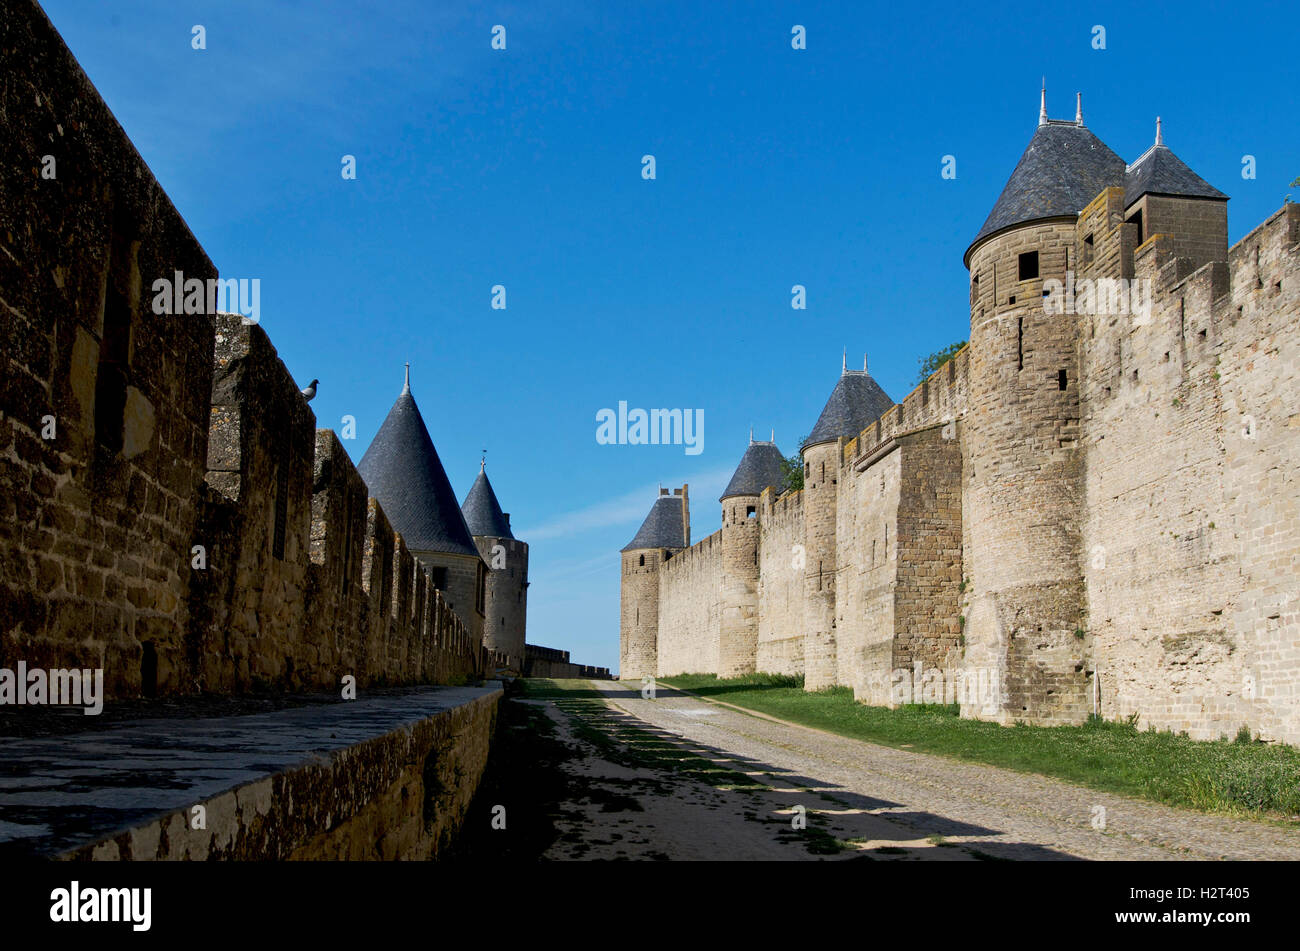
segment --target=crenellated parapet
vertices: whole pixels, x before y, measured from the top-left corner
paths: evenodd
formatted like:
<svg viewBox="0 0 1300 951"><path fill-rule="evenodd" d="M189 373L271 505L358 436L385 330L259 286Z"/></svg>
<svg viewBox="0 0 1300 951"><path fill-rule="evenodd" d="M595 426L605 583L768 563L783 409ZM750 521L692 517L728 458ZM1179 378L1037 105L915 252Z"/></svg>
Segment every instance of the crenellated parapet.
<svg viewBox="0 0 1300 951"><path fill-rule="evenodd" d="M483 671L482 651L450 617L368 491L333 433L316 429L315 416L257 320L219 312L215 268L39 7L21 2L4 18L0 56L7 81L0 91L6 134L0 141L0 279L5 289L0 409L0 667L102 668L106 698L265 690L336 689L348 674L360 685L458 679ZM52 157L57 174L41 177L44 156Z"/></svg>

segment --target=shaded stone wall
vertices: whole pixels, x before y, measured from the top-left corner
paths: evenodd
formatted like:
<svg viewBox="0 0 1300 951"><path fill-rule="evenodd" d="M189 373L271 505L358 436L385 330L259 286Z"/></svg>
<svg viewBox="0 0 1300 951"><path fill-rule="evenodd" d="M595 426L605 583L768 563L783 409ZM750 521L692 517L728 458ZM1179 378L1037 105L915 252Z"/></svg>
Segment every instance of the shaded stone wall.
<svg viewBox="0 0 1300 951"><path fill-rule="evenodd" d="M610 679L610 669L572 663L568 651L529 644L525 648L525 658L522 672L523 676L562 679L586 678L591 679Z"/></svg>
<svg viewBox="0 0 1300 951"><path fill-rule="evenodd" d="M205 469L213 347L211 319L204 315L154 315L152 283L160 277L215 278L216 270L39 7L29 0L13 0L0 18L0 241L0 611L0 665L102 667L110 696L151 692L182 670L190 564L199 500L195 491Z"/></svg>
<svg viewBox="0 0 1300 951"><path fill-rule="evenodd" d="M471 638L478 642L483 642L485 621L484 613L487 569L479 557L456 553L438 552L420 550L411 552L435 579L442 579L440 590L443 598L456 614Z"/></svg>
<svg viewBox="0 0 1300 951"><path fill-rule="evenodd" d="M155 279L215 280L217 272L35 2L18 0L0 22L0 109L7 133L0 139L0 295L4 349L0 369L0 666L103 667L106 697L335 686L346 673L365 683L459 679L484 670L481 636L467 635L374 503L332 433L316 430L314 416L262 329L217 312L205 292L195 314L154 314Z"/></svg>

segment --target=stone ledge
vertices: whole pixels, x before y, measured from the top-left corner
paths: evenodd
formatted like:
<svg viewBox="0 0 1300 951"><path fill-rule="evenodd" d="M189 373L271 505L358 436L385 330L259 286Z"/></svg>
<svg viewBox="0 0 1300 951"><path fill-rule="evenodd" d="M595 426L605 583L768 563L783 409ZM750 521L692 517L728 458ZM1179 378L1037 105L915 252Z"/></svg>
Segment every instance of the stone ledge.
<svg viewBox="0 0 1300 951"><path fill-rule="evenodd" d="M357 700L243 716L190 719L148 719L76 734L7 741L0 751L0 857L32 856L67 859L420 859L432 857L459 826L485 767L502 690L497 684L485 687L425 687L388 691ZM201 805L206 813L205 829L191 829L193 807Z"/></svg>

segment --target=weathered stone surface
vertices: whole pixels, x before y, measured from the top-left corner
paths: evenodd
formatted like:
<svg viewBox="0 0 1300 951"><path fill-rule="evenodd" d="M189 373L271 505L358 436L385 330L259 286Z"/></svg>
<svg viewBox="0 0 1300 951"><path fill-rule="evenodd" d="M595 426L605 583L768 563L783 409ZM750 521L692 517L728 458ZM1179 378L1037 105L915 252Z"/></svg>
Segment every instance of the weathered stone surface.
<svg viewBox="0 0 1300 951"><path fill-rule="evenodd" d="M410 688L347 701L243 716L144 720L76 734L7 741L0 750L0 767L7 779L0 796L0 852L77 859L384 859L432 858L461 820L485 767L502 690L495 687ZM197 828L195 806L202 806L204 828Z"/></svg>
<svg viewBox="0 0 1300 951"><path fill-rule="evenodd" d="M264 331L235 314L154 312L155 280L214 281L215 269L35 2L19 0L0 22L0 109L7 133L0 141L0 344L0 666L104 668L106 698L336 687L349 675L360 685L462 680L485 670L485 649L445 608L444 598L468 589L461 578L440 594L384 517L332 433L316 431L314 416ZM41 177L46 153L56 159L56 177Z"/></svg>

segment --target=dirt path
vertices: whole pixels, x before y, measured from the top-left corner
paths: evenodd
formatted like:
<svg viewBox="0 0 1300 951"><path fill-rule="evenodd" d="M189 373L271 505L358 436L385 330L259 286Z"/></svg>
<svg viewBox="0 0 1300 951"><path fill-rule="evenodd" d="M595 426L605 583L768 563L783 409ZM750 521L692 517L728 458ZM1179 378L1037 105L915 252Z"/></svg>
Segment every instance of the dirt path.
<svg viewBox="0 0 1300 951"><path fill-rule="evenodd" d="M560 681L561 695L542 701L560 736L577 753L562 764L571 793L554 823L558 835L542 856L548 859L873 859L877 860L1120 859L1300 859L1300 833L1265 824L1202 815L1074 786L1060 781L879 746L753 715L660 686L655 699L642 699L638 688L614 682Z"/></svg>

